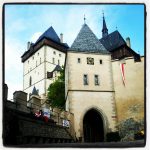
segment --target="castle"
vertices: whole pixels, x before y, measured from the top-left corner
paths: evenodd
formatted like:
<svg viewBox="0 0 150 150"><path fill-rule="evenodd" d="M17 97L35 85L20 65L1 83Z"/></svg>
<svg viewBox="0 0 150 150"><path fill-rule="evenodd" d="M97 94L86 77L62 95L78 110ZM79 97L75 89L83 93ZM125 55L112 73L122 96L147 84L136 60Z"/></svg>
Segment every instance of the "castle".
<svg viewBox="0 0 150 150"><path fill-rule="evenodd" d="M108 31L104 15L103 17L102 39L98 39L88 25L84 22L81 29L70 48L66 43L63 43L63 35L61 34L59 38L54 29L51 27L41 35L35 43L28 43L27 51L22 56L23 68L23 88L24 92L28 93L28 101L34 95L38 97L41 101L41 106L45 103L47 96L47 90L50 84L55 80L59 73L61 66L65 66L65 84L66 106L66 111L71 113L74 115L73 120L73 128L75 136L85 142L92 142L105 141L107 133L117 131L117 123L128 118L133 118L137 120L144 118L144 58L132 50L129 37L126 42L117 30L109 34Z"/></svg>

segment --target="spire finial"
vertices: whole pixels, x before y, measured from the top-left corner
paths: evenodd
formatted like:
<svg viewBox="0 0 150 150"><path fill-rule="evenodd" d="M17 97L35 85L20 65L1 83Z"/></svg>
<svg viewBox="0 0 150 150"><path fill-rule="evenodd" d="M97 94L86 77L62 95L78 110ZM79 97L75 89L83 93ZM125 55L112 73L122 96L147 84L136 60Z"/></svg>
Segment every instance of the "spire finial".
<svg viewBox="0 0 150 150"><path fill-rule="evenodd" d="M84 24L86 24L86 20L85 15L84 13Z"/></svg>
<svg viewBox="0 0 150 150"><path fill-rule="evenodd" d="M117 26L116 25L116 30L118 30Z"/></svg>
<svg viewBox="0 0 150 150"><path fill-rule="evenodd" d="M106 24L104 15L104 11L102 9L103 18L103 22L102 33L102 37L104 37L108 35L108 30Z"/></svg>

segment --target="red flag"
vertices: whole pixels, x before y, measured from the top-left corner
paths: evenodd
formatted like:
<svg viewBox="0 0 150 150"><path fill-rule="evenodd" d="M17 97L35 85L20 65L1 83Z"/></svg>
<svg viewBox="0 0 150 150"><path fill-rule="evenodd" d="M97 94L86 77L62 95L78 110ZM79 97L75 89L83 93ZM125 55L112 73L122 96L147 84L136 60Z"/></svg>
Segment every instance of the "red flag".
<svg viewBox="0 0 150 150"><path fill-rule="evenodd" d="M120 64L121 73L122 77L122 80L125 87L125 77L124 68L124 64Z"/></svg>

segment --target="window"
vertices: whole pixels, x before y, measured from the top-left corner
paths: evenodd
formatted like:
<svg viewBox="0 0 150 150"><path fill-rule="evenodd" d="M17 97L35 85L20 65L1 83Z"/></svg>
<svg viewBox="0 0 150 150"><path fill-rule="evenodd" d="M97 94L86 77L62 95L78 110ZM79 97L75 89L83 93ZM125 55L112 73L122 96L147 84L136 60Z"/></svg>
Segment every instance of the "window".
<svg viewBox="0 0 150 150"><path fill-rule="evenodd" d="M94 65L94 58L88 57L87 60L87 64Z"/></svg>
<svg viewBox="0 0 150 150"><path fill-rule="evenodd" d="M29 61L28 59L28 63L29 65Z"/></svg>
<svg viewBox="0 0 150 150"><path fill-rule="evenodd" d="M102 64L102 60L100 60L100 64Z"/></svg>
<svg viewBox="0 0 150 150"><path fill-rule="evenodd" d="M59 57L61 57L61 54L59 54Z"/></svg>
<svg viewBox="0 0 150 150"><path fill-rule="evenodd" d="M37 66L37 60L36 62L36 68Z"/></svg>
<svg viewBox="0 0 150 150"><path fill-rule="evenodd" d="M54 52L53 50L53 54L56 54L55 50Z"/></svg>
<svg viewBox="0 0 150 150"><path fill-rule="evenodd" d="M30 76L29 82L29 86L33 85L32 84L32 77Z"/></svg>
<svg viewBox="0 0 150 150"><path fill-rule="evenodd" d="M38 55L39 57L39 52Z"/></svg>
<svg viewBox="0 0 150 150"><path fill-rule="evenodd" d="M58 65L60 65L60 61L58 59Z"/></svg>
<svg viewBox="0 0 150 150"><path fill-rule="evenodd" d="M81 63L81 59L79 57L78 59L78 63Z"/></svg>
<svg viewBox="0 0 150 150"><path fill-rule="evenodd" d="M41 57L40 59L40 65L41 63Z"/></svg>
<svg viewBox="0 0 150 150"><path fill-rule="evenodd" d="M55 58L53 58L52 61L53 64L55 64Z"/></svg>
<svg viewBox="0 0 150 150"><path fill-rule="evenodd" d="M98 75L96 75L94 76L95 84L95 85L99 85L99 80Z"/></svg>
<svg viewBox="0 0 150 150"><path fill-rule="evenodd" d="M84 73L83 80L84 85L88 85L88 76L85 74Z"/></svg>
<svg viewBox="0 0 150 150"><path fill-rule="evenodd" d="M34 61L34 56L32 58Z"/></svg>

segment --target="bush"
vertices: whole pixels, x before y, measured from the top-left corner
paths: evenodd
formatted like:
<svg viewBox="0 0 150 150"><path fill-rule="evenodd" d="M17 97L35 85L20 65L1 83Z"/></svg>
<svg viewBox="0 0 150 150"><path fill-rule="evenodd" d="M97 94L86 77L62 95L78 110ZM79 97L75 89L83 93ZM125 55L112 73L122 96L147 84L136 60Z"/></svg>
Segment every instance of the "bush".
<svg viewBox="0 0 150 150"><path fill-rule="evenodd" d="M121 138L121 141L131 141L136 140L135 136L139 131L143 129L144 131L144 120L138 121L136 121L132 118L130 118L126 120L119 123L118 127L119 131L119 134Z"/></svg>

